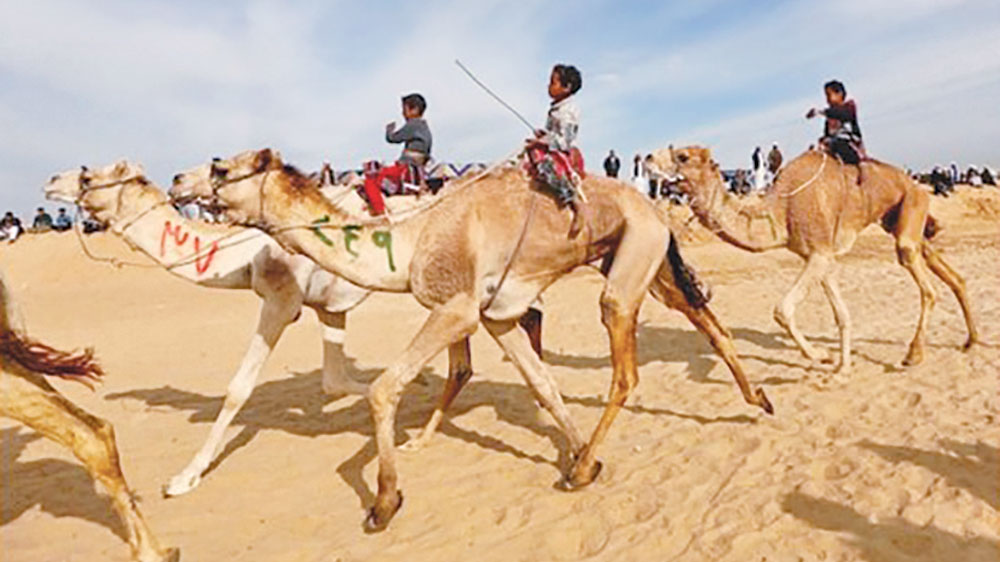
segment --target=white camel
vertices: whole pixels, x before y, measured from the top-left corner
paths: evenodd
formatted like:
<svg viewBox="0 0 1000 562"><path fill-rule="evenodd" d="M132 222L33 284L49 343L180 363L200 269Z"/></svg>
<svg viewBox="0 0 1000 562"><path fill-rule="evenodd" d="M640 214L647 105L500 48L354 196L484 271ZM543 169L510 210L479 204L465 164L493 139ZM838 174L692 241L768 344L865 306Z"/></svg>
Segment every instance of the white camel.
<svg viewBox="0 0 1000 562"><path fill-rule="evenodd" d="M162 492L169 497L185 494L199 485L202 476L220 451L228 427L251 394L263 365L286 327L298 318L304 305L313 309L322 324L323 351L322 390L331 395L364 394L366 386L348 377L343 346L347 312L364 300L369 292L321 268L304 256L289 254L267 235L255 229L223 227L185 219L177 212L163 193L146 180L141 166L122 161L100 170L91 171L83 168L56 174L44 188L46 197L78 204L98 219L111 225L111 230L176 276L206 287L252 290L262 299L256 330L238 370L230 381L223 406L212 426L204 444L184 469L170 480ZM121 179L143 177L143 182L127 183Z"/></svg>

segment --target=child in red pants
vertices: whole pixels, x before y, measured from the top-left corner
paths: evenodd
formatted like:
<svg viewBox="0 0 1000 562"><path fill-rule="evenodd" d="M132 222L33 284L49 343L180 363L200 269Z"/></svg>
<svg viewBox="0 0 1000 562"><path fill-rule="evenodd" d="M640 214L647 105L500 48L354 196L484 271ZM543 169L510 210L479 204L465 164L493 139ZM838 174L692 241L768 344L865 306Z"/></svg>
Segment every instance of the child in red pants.
<svg viewBox="0 0 1000 562"><path fill-rule="evenodd" d="M402 112L406 122L403 127L397 130L394 122L386 125L386 141L393 144L404 143L404 148L399 159L393 164L379 168L369 165L365 167L364 194L370 205L370 210L373 215L382 215L385 209L383 192L390 195L401 193L403 182L412 183L420 183L423 179L423 167L430 158L432 137L429 127L423 116L427 106L425 98L419 92L402 97Z"/></svg>

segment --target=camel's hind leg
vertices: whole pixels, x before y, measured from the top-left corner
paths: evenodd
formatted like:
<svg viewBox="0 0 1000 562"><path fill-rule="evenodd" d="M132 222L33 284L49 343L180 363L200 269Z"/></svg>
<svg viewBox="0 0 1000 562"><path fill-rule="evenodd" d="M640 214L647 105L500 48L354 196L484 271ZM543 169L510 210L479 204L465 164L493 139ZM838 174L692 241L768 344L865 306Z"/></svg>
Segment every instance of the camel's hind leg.
<svg viewBox="0 0 1000 562"><path fill-rule="evenodd" d="M922 252L927 264L932 272L936 275L952 290L958 301L963 313L968 332L968 338L963 347L967 350L978 341L978 332L974 322L964 280L958 273L947 264L939 253L931 247L929 242L923 241Z"/></svg>
<svg viewBox="0 0 1000 562"><path fill-rule="evenodd" d="M205 443L183 470L171 479L163 491L164 497L173 497L189 492L199 485L202 475L217 455L222 445L226 430L252 393L257 378L269 354L285 329L301 309L301 300L269 299L263 301L256 332L237 372L230 381L222 408L211 428Z"/></svg>
<svg viewBox="0 0 1000 562"><path fill-rule="evenodd" d="M346 369L347 359L344 350L344 340L346 328L346 312L331 312L316 308L317 317L322 325L323 351L322 382L322 388L325 394L336 396L341 396L345 394L363 394L368 390L366 385L356 381L349 376Z"/></svg>
<svg viewBox="0 0 1000 562"><path fill-rule="evenodd" d="M931 282L927 262L925 262L922 249L924 245L923 235L929 204L929 196L921 190L910 190L905 196L901 204L896 234L897 257L899 261L909 272L918 286L921 297L921 309L917 329L910 344L908 353L903 361L903 365L914 365L923 361L925 336L930 315L936 300L936 294Z"/></svg>
<svg viewBox="0 0 1000 562"><path fill-rule="evenodd" d="M469 337L449 346L449 375L438 405L418 437L410 440L400 446L400 450L410 452L422 449L431 439L439 426L444 414L466 383L473 375Z"/></svg>
<svg viewBox="0 0 1000 562"><path fill-rule="evenodd" d="M601 464L596 458L596 448L603 441L615 418L638 382L636 355L636 326L638 310L653 277L662 263L663 254L648 251L650 242L663 236L662 224L659 229L643 232L631 224L626 229L615 255L600 301L602 321L609 334L613 372L607 405L588 443L583 449L561 483L562 489L571 490L590 484L601 470Z"/></svg>
<svg viewBox="0 0 1000 562"><path fill-rule="evenodd" d="M818 253L814 253L808 257L806 264L791 288L774 311L774 318L790 335L804 355L810 360L816 362L830 362L829 358L825 352L821 354L806 339L798 327L795 318L795 310L807 294L809 283L823 274L829 263L829 258Z"/></svg>
<svg viewBox="0 0 1000 562"><path fill-rule="evenodd" d="M365 530L371 532L384 529L402 504L402 496L397 486L396 451L394 440L394 429L397 407L402 390L417 374L424 365L445 348L470 336L476 329L479 319L478 303L471 295L460 293L445 303L436 307L402 355L382 374L371 384L368 397L374 423L379 462L378 489L374 504L370 510L364 524Z"/></svg>
<svg viewBox="0 0 1000 562"><path fill-rule="evenodd" d="M180 559L177 549L163 549L151 532L137 506L121 470L112 425L106 421L89 414L68 401L53 389L37 375L28 375L39 379L37 384L2 371L0 386L3 396L0 402L0 415L20 421L50 439L71 449L73 453L86 467L91 476L100 481L110 494L114 505L126 528L133 558L141 562L172 562Z"/></svg>
<svg viewBox="0 0 1000 562"><path fill-rule="evenodd" d="M761 388L754 390L748 380L738 356L730 333L718 320L707 304L696 306L688 302L683 293L677 286L669 267L664 263L653 282L650 292L654 297L668 307L682 312L702 334L706 336L715 350L725 361L738 385L744 399L747 403L761 407L766 413L773 414L773 407Z"/></svg>

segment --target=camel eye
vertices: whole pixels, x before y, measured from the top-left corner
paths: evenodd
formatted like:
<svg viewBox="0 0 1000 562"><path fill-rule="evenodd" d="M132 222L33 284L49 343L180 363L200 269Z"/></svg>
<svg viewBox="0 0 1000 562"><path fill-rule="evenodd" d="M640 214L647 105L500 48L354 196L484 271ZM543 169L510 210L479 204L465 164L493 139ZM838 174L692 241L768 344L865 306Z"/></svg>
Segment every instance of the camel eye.
<svg viewBox="0 0 1000 562"><path fill-rule="evenodd" d="M684 153L680 153L679 155L678 153L677 160L682 164L683 164L687 163L689 159L688 155Z"/></svg>

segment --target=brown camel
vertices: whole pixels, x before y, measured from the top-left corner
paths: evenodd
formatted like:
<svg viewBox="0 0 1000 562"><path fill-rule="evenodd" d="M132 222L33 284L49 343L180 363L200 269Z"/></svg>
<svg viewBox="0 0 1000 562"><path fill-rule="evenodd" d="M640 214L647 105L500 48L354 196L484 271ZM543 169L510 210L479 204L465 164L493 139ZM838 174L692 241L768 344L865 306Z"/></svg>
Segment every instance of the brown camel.
<svg viewBox="0 0 1000 562"><path fill-rule="evenodd" d="M162 549L145 521L121 470L112 424L84 411L63 397L44 377L53 376L80 382L89 386L104 375L90 350L82 353L66 353L30 339L14 329L11 319L12 304L5 282L0 277L0 398L0 415L19 421L46 437L71 449L73 453L85 466L89 473L109 491L115 508L126 528L133 559L142 562L174 562L180 559L178 549Z"/></svg>
<svg viewBox="0 0 1000 562"><path fill-rule="evenodd" d="M647 163L651 170L689 196L692 209L705 226L725 241L754 253L784 247L806 260L805 268L774 312L775 320L787 330L806 357L813 361L829 362L804 337L795 324L795 308L805 296L810 282L818 278L832 307L841 337L841 355L838 370L845 371L850 369L851 321L836 280L835 257L848 253L862 229L876 222L896 238L897 259L917 283L921 296L921 310L917 328L903 364L913 365L922 361L928 319L936 297L928 272L928 268L953 291L963 311L968 333L964 348L968 349L978 338L962 277L929 244L937 230L935 221L928 213L929 195L915 184L904 171L882 162L868 161L863 163L863 184L857 182L858 167L844 164L823 151L807 151L785 166L769 191L760 198L749 201L731 196L725 190L718 167L707 148L688 147L680 149L666 148L648 156ZM771 224L771 236L753 237L750 220L763 217Z"/></svg>
<svg viewBox="0 0 1000 562"><path fill-rule="evenodd" d="M730 367L747 402L772 411L763 391L751 389L742 371L730 335L714 316L654 207L632 188L615 180L590 176L582 185L591 213L580 236L569 237L571 215L532 187L523 171L513 166L446 188L447 193L403 217L359 220L344 216L302 174L278 161L270 150L249 151L213 164L213 184L200 186L200 196L215 196L235 219L263 227L288 250L305 254L324 267L367 289L412 293L431 315L401 356L371 384L369 394L379 459L378 494L364 524L367 531L383 530L403 503L397 483L394 437L395 414L401 392L427 362L447 347L451 356L467 354L463 341L482 323L512 361L568 439L574 461L561 482L566 490L591 484L601 468L595 452L638 379L635 351L636 314L647 290L665 304L684 313L709 339ZM606 284L600 300L603 321L610 338L613 374L607 406L588 444L584 442L571 420L554 381L530 347L526 333L516 328L518 319L545 288L576 267L602 258ZM449 376L448 390L458 389L463 381Z"/></svg>

